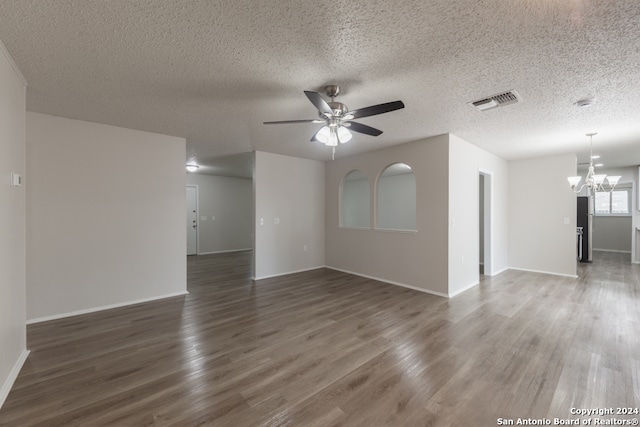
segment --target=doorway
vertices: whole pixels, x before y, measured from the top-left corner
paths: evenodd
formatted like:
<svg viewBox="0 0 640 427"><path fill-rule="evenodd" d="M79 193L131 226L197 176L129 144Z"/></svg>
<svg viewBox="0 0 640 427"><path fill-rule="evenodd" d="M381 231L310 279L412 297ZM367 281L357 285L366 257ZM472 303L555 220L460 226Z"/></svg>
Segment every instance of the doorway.
<svg viewBox="0 0 640 427"><path fill-rule="evenodd" d="M198 235L197 230L198 224L197 220L198 216L198 190L197 186L186 186L186 223L187 245L187 255L197 255L198 251L197 239Z"/></svg>
<svg viewBox="0 0 640 427"><path fill-rule="evenodd" d="M491 276L493 271L492 264L492 236L491 232L492 216L491 208L492 190L492 174L485 171L479 171L479 189L478 208L479 216L478 220L479 264L479 271L481 275L486 275Z"/></svg>

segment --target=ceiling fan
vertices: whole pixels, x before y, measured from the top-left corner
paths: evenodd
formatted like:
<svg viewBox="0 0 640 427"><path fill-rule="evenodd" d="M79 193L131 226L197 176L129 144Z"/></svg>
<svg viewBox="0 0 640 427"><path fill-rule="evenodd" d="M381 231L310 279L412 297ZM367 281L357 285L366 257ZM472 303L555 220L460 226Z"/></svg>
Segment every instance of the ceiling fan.
<svg viewBox="0 0 640 427"><path fill-rule="evenodd" d="M352 137L351 131L373 136L382 134L381 130L353 121L355 119L372 116L404 108L403 101L396 101L374 105L350 111L345 104L334 100L341 90L338 85L327 85L325 89L325 94L332 99L327 103L318 92L304 91L305 95L318 110L319 119L311 119L263 122L263 124L315 123L324 125L312 136L311 141L318 141L332 147L334 154L336 145L349 141Z"/></svg>

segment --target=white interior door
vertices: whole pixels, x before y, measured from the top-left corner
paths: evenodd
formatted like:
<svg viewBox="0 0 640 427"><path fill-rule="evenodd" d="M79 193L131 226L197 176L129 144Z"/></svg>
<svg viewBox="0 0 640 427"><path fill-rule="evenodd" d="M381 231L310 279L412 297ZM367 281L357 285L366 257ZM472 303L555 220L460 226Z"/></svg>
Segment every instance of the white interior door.
<svg viewBox="0 0 640 427"><path fill-rule="evenodd" d="M197 211L197 186L186 186L186 223L187 245L187 255L197 255L197 220L198 216Z"/></svg>

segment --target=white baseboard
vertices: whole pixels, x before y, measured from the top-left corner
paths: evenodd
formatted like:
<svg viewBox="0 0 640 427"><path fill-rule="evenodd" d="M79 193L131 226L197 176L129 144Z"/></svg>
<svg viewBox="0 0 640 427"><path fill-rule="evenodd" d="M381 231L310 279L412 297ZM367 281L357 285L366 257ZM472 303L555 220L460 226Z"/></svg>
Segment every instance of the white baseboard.
<svg viewBox="0 0 640 427"><path fill-rule="evenodd" d="M509 269L513 270L529 272L544 274L552 275L557 276L573 278L578 278L578 276L577 275L565 274L561 273L544 271L529 269L519 268L513 267L509 267Z"/></svg>
<svg viewBox="0 0 640 427"><path fill-rule="evenodd" d="M10 372L7 378L0 389L0 407L1 409L18 375L30 352L29 350L24 349L22 353L19 357L14 366Z"/></svg>
<svg viewBox="0 0 640 427"><path fill-rule="evenodd" d="M131 305L154 301L179 296L187 295L189 292L185 290L185 291L164 295L126 302L91 308L87 309L64 313L36 318L27 320L26 325L37 323L85 314L106 310L123 307Z"/></svg>
<svg viewBox="0 0 640 427"><path fill-rule="evenodd" d="M479 285L480 282L478 281L471 283L459 290L453 293L449 293L449 298L452 298L474 287Z"/></svg>
<svg viewBox="0 0 640 427"><path fill-rule="evenodd" d="M491 277L496 276L510 269L507 267L504 268L498 271L494 272L490 272L490 274L486 273L486 271L484 275L489 276Z"/></svg>
<svg viewBox="0 0 640 427"><path fill-rule="evenodd" d="M286 272L270 275L257 277L253 277L252 279L253 281L257 281L272 278L294 274L308 271L315 270L322 268L323 268L327 267L323 265L319 266L304 269Z"/></svg>
<svg viewBox="0 0 640 427"><path fill-rule="evenodd" d="M253 249L251 248L246 248L242 249L239 249L227 250L208 252L201 252L196 255L204 255L217 254L228 253L239 252L250 251Z"/></svg>
<svg viewBox="0 0 640 427"><path fill-rule="evenodd" d="M593 248L593 251L609 252L616 253L620 253L631 254L631 251L629 250L615 250L607 249Z"/></svg>
<svg viewBox="0 0 640 427"><path fill-rule="evenodd" d="M363 274L330 266L326 266L326 268L341 272L358 276L382 282L402 287L407 288L425 293L434 295L446 298L450 298L450 295L410 285L398 282L376 277Z"/></svg>

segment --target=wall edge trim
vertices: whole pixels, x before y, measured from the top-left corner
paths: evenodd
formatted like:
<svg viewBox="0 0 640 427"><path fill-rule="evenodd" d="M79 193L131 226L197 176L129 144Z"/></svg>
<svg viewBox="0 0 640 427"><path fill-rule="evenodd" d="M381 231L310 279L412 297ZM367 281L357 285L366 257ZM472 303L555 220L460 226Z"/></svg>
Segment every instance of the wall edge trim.
<svg viewBox="0 0 640 427"><path fill-rule="evenodd" d="M507 269L514 270L528 272L538 273L543 274L558 276L572 278L578 278L578 275L574 275L562 273L553 272L545 271L530 269L511 267Z"/></svg>
<svg viewBox="0 0 640 427"><path fill-rule="evenodd" d="M450 295L431 290L410 285L373 276L371 276L359 273L330 266L324 266L326 268L341 272L374 280L410 289L429 294L445 298L450 298Z"/></svg>
<svg viewBox="0 0 640 427"><path fill-rule="evenodd" d="M461 289L455 292L451 293L449 293L449 298L452 298L473 288L479 285L480 283L480 281L476 281L467 285Z"/></svg>
<svg viewBox="0 0 640 427"><path fill-rule="evenodd" d="M618 253L631 254L631 250L619 250L609 249L593 248L594 251L608 252L613 253Z"/></svg>
<svg viewBox="0 0 640 427"><path fill-rule="evenodd" d="M2 52L11 66L16 75L24 87L26 88L28 84L27 81L17 66L3 42L0 39L0 52Z"/></svg>
<svg viewBox="0 0 640 427"><path fill-rule="evenodd" d="M180 292L163 295L147 298L102 306L53 315L36 318L27 320L26 324L28 325L38 323L54 320L91 313L101 311L124 307L132 305L155 301L168 298L187 295L190 293L186 290Z"/></svg>
<svg viewBox="0 0 640 427"><path fill-rule="evenodd" d="M226 250L207 252L201 252L196 255L208 255L215 254L230 253L237 252L250 251L254 249L252 248L244 248L240 249L236 249Z"/></svg>
<svg viewBox="0 0 640 427"><path fill-rule="evenodd" d="M509 268L508 266L497 271L486 273L483 275L487 276L491 276L490 277L496 276L510 269Z"/></svg>
<svg viewBox="0 0 640 427"><path fill-rule="evenodd" d="M0 389L0 409L1 409L7 398L13 385L19 374L27 358L30 353L30 350L24 349L14 365L8 376Z"/></svg>
<svg viewBox="0 0 640 427"><path fill-rule="evenodd" d="M312 267L311 268L307 268L299 270L292 271L280 273L265 276L255 277L252 278L253 281L257 281L272 278L284 276L292 274L300 273L319 269L323 268L327 268L326 266L322 265L318 266Z"/></svg>

